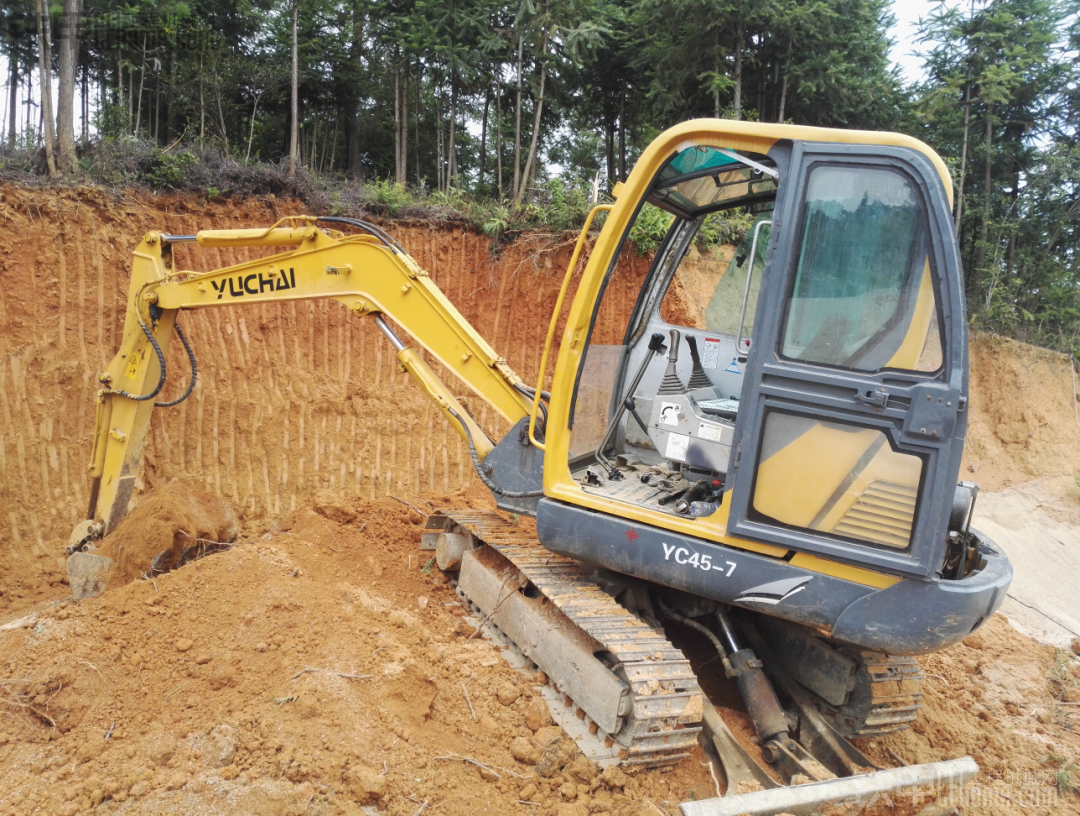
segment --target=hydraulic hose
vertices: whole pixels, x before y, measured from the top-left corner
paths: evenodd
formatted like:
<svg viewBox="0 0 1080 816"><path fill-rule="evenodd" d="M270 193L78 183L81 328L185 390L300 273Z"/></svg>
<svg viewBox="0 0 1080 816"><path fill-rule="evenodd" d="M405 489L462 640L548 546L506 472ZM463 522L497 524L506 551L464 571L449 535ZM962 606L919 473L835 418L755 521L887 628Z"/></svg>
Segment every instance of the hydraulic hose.
<svg viewBox="0 0 1080 816"><path fill-rule="evenodd" d="M139 402L150 400L157 396L165 384L166 378L166 363L164 355L151 330L146 324L140 321L140 326L156 353L159 361L160 373L159 380L153 391L145 395L135 395L120 389L107 389L104 393L116 395Z"/></svg>
<svg viewBox="0 0 1080 816"><path fill-rule="evenodd" d="M451 407L446 407L447 412L458 421L465 434L472 462L478 477L485 486L494 493L507 498L532 498L544 496L543 490L533 491L511 491L503 489L494 482L490 478L483 470L469 428L460 415Z"/></svg>
<svg viewBox="0 0 1080 816"><path fill-rule="evenodd" d="M539 404L540 411L542 415L540 429L541 433L546 432L547 412L547 407L543 401L544 400L550 401L551 396L549 392L545 391L541 391L541 396L542 400ZM531 399L535 396L535 389L524 385L520 383L515 383L513 388Z"/></svg>
<svg viewBox="0 0 1080 816"><path fill-rule="evenodd" d="M365 231L378 238L388 247L396 250L402 254L407 254L398 242L384 230L369 222L357 219L333 216L320 216L315 220L323 222L347 224Z"/></svg>
<svg viewBox="0 0 1080 816"><path fill-rule="evenodd" d="M726 650L716 634L702 624L677 614L665 605L662 601L657 601L661 612L666 617L699 632L708 638L716 649L724 667L725 673L728 678L735 676L735 672L728 658Z"/></svg>
<svg viewBox="0 0 1080 816"><path fill-rule="evenodd" d="M173 400L164 402L155 402L155 407L172 407L181 403L191 395L196 384L197 378L197 364L194 352L186 336L182 330L178 322L175 322L174 327L187 353L192 373L190 382L186 390L183 395Z"/></svg>

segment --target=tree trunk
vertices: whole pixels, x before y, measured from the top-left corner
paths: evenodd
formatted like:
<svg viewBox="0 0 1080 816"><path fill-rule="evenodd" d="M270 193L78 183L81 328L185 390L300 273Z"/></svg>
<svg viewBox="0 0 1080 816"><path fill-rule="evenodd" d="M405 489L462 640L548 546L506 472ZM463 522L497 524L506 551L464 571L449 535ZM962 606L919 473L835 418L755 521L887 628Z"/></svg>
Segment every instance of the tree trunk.
<svg viewBox="0 0 1080 816"><path fill-rule="evenodd" d="M720 29L718 26L715 31L715 41L714 45L715 51L715 70L718 77L721 73L720 56ZM714 118L720 118L720 91L718 86L714 86L713 96L714 114Z"/></svg>
<svg viewBox="0 0 1080 816"><path fill-rule="evenodd" d="M165 131L163 143L170 146L177 138L176 133L176 107L173 103L174 99L176 56L175 50L171 46L164 49L165 59L163 67L159 65L159 74L164 73L166 80L165 107ZM182 138L183 134L178 137Z"/></svg>
<svg viewBox="0 0 1080 816"><path fill-rule="evenodd" d="M128 120L129 129L134 119L134 110L133 106L134 94L134 67L129 65L128 72L128 89L127 98ZM121 77L123 76L121 68Z"/></svg>
<svg viewBox="0 0 1080 816"><path fill-rule="evenodd" d="M974 267L975 271L982 270L985 262L987 244L989 236L989 228L991 209L992 171L993 103L987 102L985 121L985 132L986 148L983 202L983 210L980 239L976 251Z"/></svg>
<svg viewBox="0 0 1080 816"><path fill-rule="evenodd" d="M491 97L490 88L485 93L485 100L482 124L481 142L479 156L479 166L477 186L477 191L481 190L483 186L486 166L487 135L489 112Z"/></svg>
<svg viewBox="0 0 1080 816"><path fill-rule="evenodd" d="M619 141L618 176L619 181L625 181L627 176L626 165L626 138L625 115L625 88L622 92L620 100L619 125L618 140Z"/></svg>
<svg viewBox="0 0 1080 816"><path fill-rule="evenodd" d="M401 160L400 162L401 150L400 140L401 134L401 104L400 69L395 65L394 70L394 172L395 182L401 183Z"/></svg>
<svg viewBox="0 0 1080 816"><path fill-rule="evenodd" d="M518 41L517 74L517 90L515 119L513 186L512 190L516 201L520 181L521 114L522 110L522 73L523 37L519 34Z"/></svg>
<svg viewBox="0 0 1080 816"><path fill-rule="evenodd" d="M418 71L418 77L417 82L412 84L415 90L414 125L414 137L416 180L416 184L418 189L422 188L421 165L420 134L421 108L421 95L422 71Z"/></svg>
<svg viewBox="0 0 1080 816"><path fill-rule="evenodd" d="M90 68L87 60L83 62L82 82L81 107L81 140L84 144L88 141L89 135L89 108L90 104L89 87L89 78Z"/></svg>
<svg viewBox="0 0 1080 816"><path fill-rule="evenodd" d="M503 198L503 191L504 187L502 157L502 128L501 105L502 90L501 77L501 64L500 67L500 79L496 84L496 117L495 140L496 162L496 179L497 195L501 202Z"/></svg>
<svg viewBox="0 0 1080 816"><path fill-rule="evenodd" d="M60 172L69 173L74 170L76 162L74 127L74 105L78 48L78 22L81 11L82 0L64 0L60 31L59 54L59 73L57 131L57 164Z"/></svg>
<svg viewBox="0 0 1080 816"><path fill-rule="evenodd" d="M146 66L146 36L144 33L142 51L142 58L140 66L140 76L138 98L135 108L134 127L134 136L138 138L141 122L141 105L143 97L145 80Z"/></svg>
<svg viewBox="0 0 1080 816"><path fill-rule="evenodd" d="M299 152L298 97L298 33L297 28L298 6L298 0L291 0L291 74L290 87L291 91L290 112L290 136L288 174L290 178L295 176L298 162Z"/></svg>
<svg viewBox="0 0 1080 816"><path fill-rule="evenodd" d="M199 63L199 104L200 114L199 137L199 144L201 148L204 144L206 112L204 94L203 67L203 55L200 50Z"/></svg>
<svg viewBox="0 0 1080 816"><path fill-rule="evenodd" d="M436 135L436 187L440 192L444 190L443 136L441 121L442 116L441 101L436 93L435 99L436 109L435 125Z"/></svg>
<svg viewBox="0 0 1080 816"><path fill-rule="evenodd" d="M56 176L58 172L54 155L53 108L51 98L51 23L48 13L47 0L38 0L38 10L37 15L39 50L39 66L41 93L42 130L44 135L47 168L49 176Z"/></svg>
<svg viewBox="0 0 1080 816"><path fill-rule="evenodd" d="M534 110L533 127L528 155L520 186L515 195L514 203L516 208L521 206L530 175L535 164L539 138L539 133L544 101L546 73L546 54L547 34L545 30L541 38L541 46L539 50L540 72L538 96Z"/></svg>
<svg viewBox="0 0 1080 816"><path fill-rule="evenodd" d="M410 80L409 63L406 62L403 72L402 107L401 124L401 137L400 141L401 149L401 166L400 183L404 185L407 181L408 130L409 92Z"/></svg>
<svg viewBox="0 0 1080 816"><path fill-rule="evenodd" d="M17 52L14 48L9 57L10 67L9 105L8 118L9 129L8 136L8 143L10 147L14 148L16 142L17 120L18 85L18 56Z"/></svg>
<svg viewBox="0 0 1080 816"><path fill-rule="evenodd" d="M613 117L609 117L606 122L605 129L605 147L607 171L607 177L612 187L617 180L615 156L615 133L616 125Z"/></svg>
<svg viewBox="0 0 1080 816"><path fill-rule="evenodd" d="M448 189L456 184L457 180L456 137L456 122L458 91L458 85L456 71L451 76L451 102L449 122L448 147L448 178L447 185Z"/></svg>
<svg viewBox="0 0 1080 816"><path fill-rule="evenodd" d="M245 156L245 164L250 161L250 157L257 111L258 106L263 92L255 93L255 96L249 131L249 136L247 148Z"/></svg>
<svg viewBox="0 0 1080 816"><path fill-rule="evenodd" d="M787 50L783 72L782 86L777 119L777 123L783 123L785 114L792 52L792 38L788 39Z"/></svg>
<svg viewBox="0 0 1080 816"><path fill-rule="evenodd" d="M226 158L230 156L230 151L226 123L223 112L221 97L220 81L215 67L214 74L214 89L220 129L223 143L225 150ZM298 133L294 130L292 142L294 146L298 140ZM294 158L294 154L291 153L290 162L292 165Z"/></svg>
<svg viewBox="0 0 1080 816"><path fill-rule="evenodd" d="M735 59L733 79L734 83L733 112L735 120L741 119L742 99L743 25L740 17L736 27Z"/></svg>
<svg viewBox="0 0 1080 816"><path fill-rule="evenodd" d="M345 92L349 94L344 111L345 167L347 177L357 180L362 180L363 174L359 133L359 109L358 90L351 88ZM363 19L361 13L357 10L353 22L353 31L352 54L353 68L358 75L363 71Z"/></svg>
<svg viewBox="0 0 1080 816"><path fill-rule="evenodd" d="M955 216L955 225L958 244L960 243L961 227L961 221L963 209L963 205L970 126L971 94L971 84L970 79L971 69L969 64L967 69L966 86L966 93L962 141L961 160L956 197Z"/></svg>

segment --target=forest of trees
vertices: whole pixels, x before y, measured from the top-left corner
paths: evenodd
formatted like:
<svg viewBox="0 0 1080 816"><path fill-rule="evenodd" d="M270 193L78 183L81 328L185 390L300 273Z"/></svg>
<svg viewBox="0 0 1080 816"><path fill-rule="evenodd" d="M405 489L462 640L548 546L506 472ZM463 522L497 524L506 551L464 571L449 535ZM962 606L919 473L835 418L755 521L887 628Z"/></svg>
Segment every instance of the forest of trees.
<svg viewBox="0 0 1080 816"><path fill-rule="evenodd" d="M906 132L929 142L950 165L957 193L956 213L973 325L1076 353L1080 332L1080 143L1080 0L976 0L938 5L922 22L923 81L907 85L889 58L890 0L243 0L6 0L0 8L0 55L8 68L0 132L0 163L28 162L40 174L79 177L102 144L134 143L159 156L168 149L172 173L208 150L239 166L272 163L287 173L493 202L511 214L558 191L608 191L656 134L681 120L705 116Z"/></svg>

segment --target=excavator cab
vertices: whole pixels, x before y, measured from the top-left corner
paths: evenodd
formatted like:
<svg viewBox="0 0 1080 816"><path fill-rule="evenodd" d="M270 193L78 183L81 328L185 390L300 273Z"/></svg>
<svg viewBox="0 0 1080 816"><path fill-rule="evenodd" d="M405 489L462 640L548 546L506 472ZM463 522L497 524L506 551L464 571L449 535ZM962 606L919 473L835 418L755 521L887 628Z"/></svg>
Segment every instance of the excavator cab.
<svg viewBox="0 0 1080 816"><path fill-rule="evenodd" d="M583 492L642 508L657 516L682 517L716 536L710 517L723 518L725 534L893 573L925 577L943 567L944 542L965 427L966 331L946 190L935 168L921 152L910 147L825 144L780 139L765 153L706 144L683 146L659 167L621 240L626 241L636 221L670 220L618 345L592 341L601 332L611 333L608 301L624 250L609 264L572 398L570 470ZM716 234L736 223L745 235L732 253L716 248ZM680 489L691 501L671 498Z"/></svg>
<svg viewBox="0 0 1080 816"><path fill-rule="evenodd" d="M708 120L675 127L651 145L620 189L570 310L556 371L545 448L545 496L537 504L538 531L545 546L570 557L680 591L776 616L891 654L914 654L942 647L965 637L997 608L1012 572L1005 557L968 530L976 486L957 482L966 424L967 353L962 278L951 218L949 177L937 155L915 140L893 134L842 132ZM666 229L647 271L637 279L627 257L635 225L653 230ZM743 236L733 251L719 239L735 225ZM626 290L637 292L627 319Z"/></svg>

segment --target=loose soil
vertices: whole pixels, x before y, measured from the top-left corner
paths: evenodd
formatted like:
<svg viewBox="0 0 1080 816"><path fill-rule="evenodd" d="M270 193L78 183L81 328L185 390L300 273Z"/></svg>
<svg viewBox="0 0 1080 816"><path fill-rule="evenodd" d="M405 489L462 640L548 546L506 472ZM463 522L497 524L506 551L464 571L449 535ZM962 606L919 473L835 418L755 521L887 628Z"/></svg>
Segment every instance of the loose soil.
<svg viewBox="0 0 1080 816"><path fill-rule="evenodd" d="M98 191L33 192L2 186L0 197L0 593L0 815L37 813L468 814L676 814L679 801L715 795L717 789L700 750L669 773L598 771L560 739L530 679L514 672L472 627L447 581L419 548L421 514L441 507L491 507L489 493L475 482L464 448L397 368L380 335L327 303L252 307L183 315L201 362L197 395L177 409L155 413L137 498L127 521L101 546L123 560L105 596L70 602L60 553L88 498L81 467L89 452L94 378L116 350L133 242L147 228L183 233L201 228L261 225L298 210L294 203L267 199L208 204L191 198L113 197ZM1080 740L1080 668L1069 652L1038 644L996 616L964 644L924 659L924 711L913 730L859 744L882 767L972 755L982 768L979 778L953 801L963 814L1075 814L1080 808ZM962 476L995 490L1043 479L1054 500L1032 499L1057 524L1060 547L1075 548L1078 434L1069 358L999 338L974 336L968 444ZM549 312L571 249L567 236L529 236L493 257L487 239L444 224L398 224L391 229L473 323L527 380L535 379ZM188 536L232 544L227 549L148 580L139 579L153 555L190 546ZM630 308L647 263L628 252L621 260L612 302ZM1008 549L1040 533L1017 520L1033 508L1016 498L993 517L1020 537ZM932 802L905 797L871 804L871 816L914 814ZM752 751L749 724L733 698L718 698L724 717ZM212 250L182 262L196 268L244 261L245 250ZM181 360L169 397L187 381L186 363Z"/></svg>

